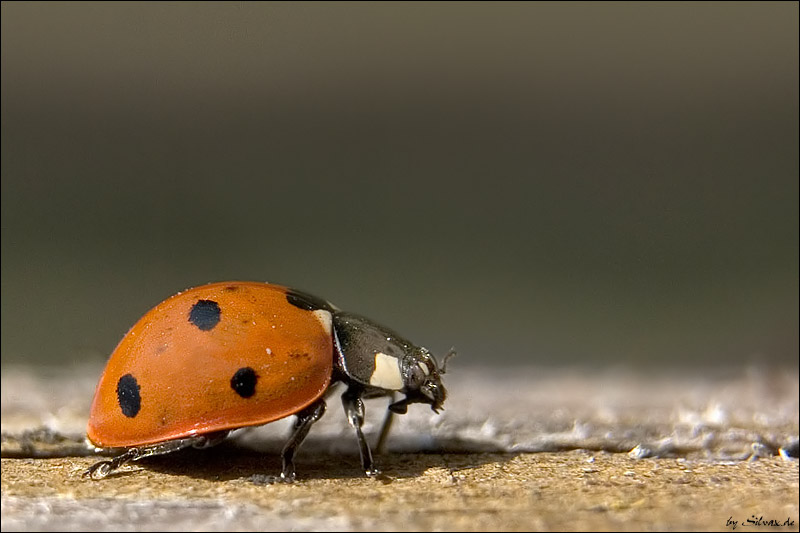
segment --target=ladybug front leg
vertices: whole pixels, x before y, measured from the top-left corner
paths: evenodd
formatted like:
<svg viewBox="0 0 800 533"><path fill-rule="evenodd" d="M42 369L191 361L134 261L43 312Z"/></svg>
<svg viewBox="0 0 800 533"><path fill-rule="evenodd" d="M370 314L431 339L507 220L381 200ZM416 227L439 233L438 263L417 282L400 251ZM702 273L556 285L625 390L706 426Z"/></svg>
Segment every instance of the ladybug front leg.
<svg viewBox="0 0 800 533"><path fill-rule="evenodd" d="M362 398L363 392L363 388L352 385L341 396L343 405L349 424L355 429L360 448L360 453L363 469L368 477L374 477L379 475L380 471L375 467L370 447L363 434L362 427L364 420L365 411Z"/></svg>
<svg viewBox="0 0 800 533"><path fill-rule="evenodd" d="M170 453L189 447L203 448L215 445L224 440L228 433L224 432L178 439L148 446L131 448L110 460L97 462L84 472L82 476L87 476L93 479L102 479L128 462L137 461L143 458Z"/></svg>

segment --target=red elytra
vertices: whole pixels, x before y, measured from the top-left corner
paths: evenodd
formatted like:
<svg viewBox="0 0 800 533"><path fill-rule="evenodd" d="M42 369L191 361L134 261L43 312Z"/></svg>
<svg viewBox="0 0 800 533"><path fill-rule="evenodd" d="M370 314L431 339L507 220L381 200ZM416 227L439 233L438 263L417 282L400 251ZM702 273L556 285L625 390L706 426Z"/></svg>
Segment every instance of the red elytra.
<svg viewBox="0 0 800 533"><path fill-rule="evenodd" d="M197 435L268 423L298 412L317 401L329 387L333 370L331 316L328 311L313 311L289 302L287 287L255 282L221 282L193 288L170 297L146 313L128 332L112 353L96 389L87 430L88 439L98 447L136 447Z"/></svg>

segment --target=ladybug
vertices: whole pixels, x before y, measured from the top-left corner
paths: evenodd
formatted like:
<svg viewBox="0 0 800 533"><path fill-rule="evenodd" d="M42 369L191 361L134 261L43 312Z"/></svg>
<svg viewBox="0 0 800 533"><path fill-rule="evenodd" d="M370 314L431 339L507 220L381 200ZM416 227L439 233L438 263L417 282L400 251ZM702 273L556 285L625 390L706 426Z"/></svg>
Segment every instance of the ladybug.
<svg viewBox="0 0 800 533"><path fill-rule="evenodd" d="M447 359L455 353L452 349L440 367L428 349L414 345L391 330L361 316L342 311L326 300L283 286L265 283L236 281L207 284L178 293L152 308L130 329L112 353L97 386L87 427L87 438L95 447L124 449L113 459L96 463L84 474L100 479L130 461L192 447L205 447L217 444L236 428L265 424L294 414L297 418L292 433L281 452L282 466L279 480L290 482L295 478L294 455L314 423L325 413L325 396L338 382L347 385L341 399L348 422L355 429L363 470L370 477L380 474L362 430L365 410L362 399L403 393L406 397L390 404L379 442L386 436L392 413L405 414L410 403L425 403L438 413L447 395L441 379Z"/></svg>

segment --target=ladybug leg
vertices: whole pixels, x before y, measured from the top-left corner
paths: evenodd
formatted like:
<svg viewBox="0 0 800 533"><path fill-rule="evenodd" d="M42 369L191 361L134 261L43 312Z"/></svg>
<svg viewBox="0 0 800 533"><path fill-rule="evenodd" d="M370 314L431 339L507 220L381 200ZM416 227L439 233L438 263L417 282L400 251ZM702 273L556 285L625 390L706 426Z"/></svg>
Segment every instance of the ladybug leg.
<svg viewBox="0 0 800 533"><path fill-rule="evenodd" d="M149 446L132 448L108 461L99 461L82 474L93 479L102 479L128 462L137 461L146 457L165 454L189 447L202 448L212 446L219 443L227 436L228 432L221 432L208 435L197 436L169 441Z"/></svg>
<svg viewBox="0 0 800 533"><path fill-rule="evenodd" d="M93 479L101 479L105 477L110 473L126 463L139 457L142 449L138 448L132 448L124 453L115 457L109 461L101 461L94 464L82 474L85 478L87 476Z"/></svg>
<svg viewBox="0 0 800 533"><path fill-rule="evenodd" d="M385 452L386 441L393 422L395 413L391 410L387 409L380 431L376 446L376 450L379 455ZM390 396L390 403L394 403L396 396L394 392L391 392Z"/></svg>
<svg viewBox="0 0 800 533"><path fill-rule="evenodd" d="M306 437L312 425L323 416L326 408L326 404L324 400L320 400L298 413L293 433L281 452L282 462L282 469L280 481L292 483L295 478L295 466L293 460L295 453Z"/></svg>
<svg viewBox="0 0 800 533"><path fill-rule="evenodd" d="M350 386L342 395L341 399L349 424L355 429L360 448L360 453L363 469L368 477L374 477L379 475L380 471L375 467L371 451L362 431L365 411L362 397L363 391L360 387L354 386Z"/></svg>

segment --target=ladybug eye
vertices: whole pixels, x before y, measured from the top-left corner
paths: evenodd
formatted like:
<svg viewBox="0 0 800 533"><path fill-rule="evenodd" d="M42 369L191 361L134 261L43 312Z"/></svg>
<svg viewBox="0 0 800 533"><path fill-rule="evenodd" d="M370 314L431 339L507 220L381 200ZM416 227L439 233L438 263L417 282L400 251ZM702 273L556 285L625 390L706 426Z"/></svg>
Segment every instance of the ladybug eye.
<svg viewBox="0 0 800 533"><path fill-rule="evenodd" d="M416 364L412 364L410 369L409 382L408 384L411 388L418 389L424 384L427 374L425 370L423 370L422 363L418 363Z"/></svg>
<svg viewBox="0 0 800 533"><path fill-rule="evenodd" d="M425 361L425 362L427 373L428 375L433 374L437 371L436 363L431 359L429 359Z"/></svg>

